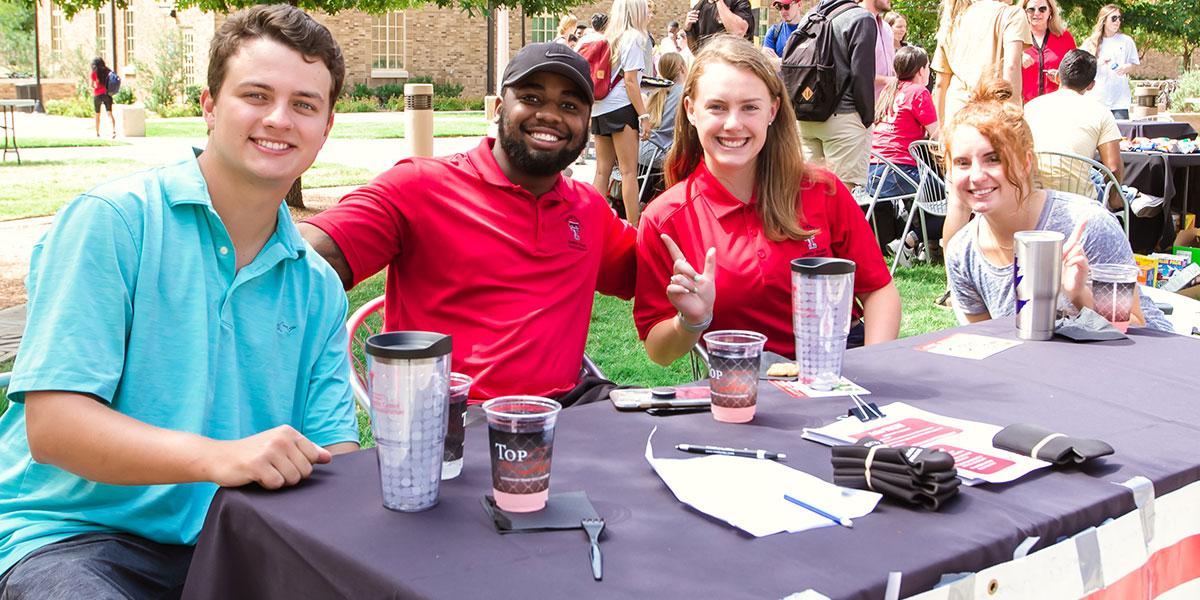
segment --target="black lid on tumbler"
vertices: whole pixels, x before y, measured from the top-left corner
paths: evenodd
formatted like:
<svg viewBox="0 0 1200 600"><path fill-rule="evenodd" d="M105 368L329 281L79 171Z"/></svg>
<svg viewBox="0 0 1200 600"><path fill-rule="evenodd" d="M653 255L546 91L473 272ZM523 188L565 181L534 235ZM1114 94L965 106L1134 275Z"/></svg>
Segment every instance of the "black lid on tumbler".
<svg viewBox="0 0 1200 600"><path fill-rule="evenodd" d="M856 265L853 261L838 258L818 257L797 258L790 262L792 272L814 275L841 275L854 273Z"/></svg>
<svg viewBox="0 0 1200 600"><path fill-rule="evenodd" d="M432 358L449 354L452 350L452 335L421 331L398 331L373 335L367 341L365 350L367 354L380 358L403 359L415 359Z"/></svg>

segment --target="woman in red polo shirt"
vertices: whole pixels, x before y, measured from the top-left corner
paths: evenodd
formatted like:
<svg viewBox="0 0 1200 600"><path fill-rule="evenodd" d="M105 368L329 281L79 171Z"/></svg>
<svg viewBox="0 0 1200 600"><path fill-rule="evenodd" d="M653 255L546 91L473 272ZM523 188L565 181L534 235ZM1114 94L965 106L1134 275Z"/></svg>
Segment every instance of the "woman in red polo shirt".
<svg viewBox="0 0 1200 600"><path fill-rule="evenodd" d="M683 89L683 117L676 122L675 143L667 157L666 178L670 189L648 206L638 232L638 275L634 309L635 324L651 359L665 366L688 353L705 329L749 329L767 335L766 350L793 357L790 261L799 257L834 256L856 262L855 290L865 343L869 344L897 338L900 319L900 300L871 229L847 188L827 170L803 163L795 117L781 81L765 58L746 40L727 35L711 40L692 65Z"/></svg>

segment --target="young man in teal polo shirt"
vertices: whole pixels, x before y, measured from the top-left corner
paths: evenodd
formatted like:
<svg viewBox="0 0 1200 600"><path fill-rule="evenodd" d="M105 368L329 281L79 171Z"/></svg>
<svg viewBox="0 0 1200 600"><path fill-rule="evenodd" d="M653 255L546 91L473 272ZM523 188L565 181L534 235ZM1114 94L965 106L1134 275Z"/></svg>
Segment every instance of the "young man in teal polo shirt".
<svg viewBox="0 0 1200 600"><path fill-rule="evenodd" d="M329 32L297 8L273 4L235 13L219 28L211 49L208 85L201 98L209 133L207 148L196 158L111 181L79 196L58 214L54 227L34 249L29 280L28 324L9 388L10 407L0 423L0 598L173 597L181 592L194 544L217 486L256 483L269 489L293 485L338 453L358 448L343 320L348 306L336 273L304 243L281 202L293 180L310 166L332 126L332 107L344 81L343 55Z"/></svg>

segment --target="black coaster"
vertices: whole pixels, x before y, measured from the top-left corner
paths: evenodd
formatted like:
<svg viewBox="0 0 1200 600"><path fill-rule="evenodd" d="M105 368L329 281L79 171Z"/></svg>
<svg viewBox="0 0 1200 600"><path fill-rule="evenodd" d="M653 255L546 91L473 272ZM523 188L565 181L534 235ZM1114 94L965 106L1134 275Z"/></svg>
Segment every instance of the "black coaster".
<svg viewBox="0 0 1200 600"><path fill-rule="evenodd" d="M527 513L514 513L501 510L495 506L494 498L490 495L484 496L481 501L482 506L491 518L499 533L532 532L565 529L581 529L581 521L586 518L600 518L584 491L574 491L556 494L550 494L545 507L538 511Z"/></svg>

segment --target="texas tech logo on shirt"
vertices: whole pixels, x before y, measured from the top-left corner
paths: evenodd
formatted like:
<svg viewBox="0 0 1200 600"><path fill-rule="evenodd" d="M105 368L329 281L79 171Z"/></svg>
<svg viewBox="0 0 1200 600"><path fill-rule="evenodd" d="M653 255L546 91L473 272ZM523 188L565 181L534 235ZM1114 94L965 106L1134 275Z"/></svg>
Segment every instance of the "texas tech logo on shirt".
<svg viewBox="0 0 1200 600"><path fill-rule="evenodd" d="M582 240L582 225L578 218L573 215L569 215L564 222L568 230L568 246L576 250L587 251L587 246Z"/></svg>

